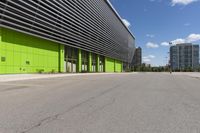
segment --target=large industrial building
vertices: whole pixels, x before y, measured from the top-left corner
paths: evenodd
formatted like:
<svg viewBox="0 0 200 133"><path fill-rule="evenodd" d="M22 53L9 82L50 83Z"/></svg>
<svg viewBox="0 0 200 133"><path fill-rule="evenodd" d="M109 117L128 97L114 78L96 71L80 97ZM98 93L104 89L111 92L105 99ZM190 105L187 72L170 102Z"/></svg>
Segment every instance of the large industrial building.
<svg viewBox="0 0 200 133"><path fill-rule="evenodd" d="M183 44L178 44L174 46L171 46L170 49L170 62L172 70L176 70L191 69L195 70L196 69L199 67L199 45L194 45L190 43L181 43Z"/></svg>
<svg viewBox="0 0 200 133"><path fill-rule="evenodd" d="M112 6L109 1L105 0L1 0L0 3L0 74L17 73L26 73L49 72L120 72L130 64L134 55L135 43L135 37L125 25L120 17Z"/></svg>

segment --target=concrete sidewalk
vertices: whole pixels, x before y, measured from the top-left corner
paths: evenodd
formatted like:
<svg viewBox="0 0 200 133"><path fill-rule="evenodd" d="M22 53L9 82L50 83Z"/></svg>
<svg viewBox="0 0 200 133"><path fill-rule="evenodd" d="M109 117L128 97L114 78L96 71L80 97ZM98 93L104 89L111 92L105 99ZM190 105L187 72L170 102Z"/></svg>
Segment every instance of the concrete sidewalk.
<svg viewBox="0 0 200 133"><path fill-rule="evenodd" d="M70 73L64 73L60 74L12 74L4 75L0 75L0 82L18 81L26 80L37 79L53 78L65 77L72 76L80 76L95 75L104 75L119 74L131 74L129 73L72 73L74 74Z"/></svg>
<svg viewBox="0 0 200 133"><path fill-rule="evenodd" d="M135 73L135 74L139 72L133 72L131 73L72 73L74 74L70 73L56 74L12 74L4 75L0 75L0 82L18 81L26 80L37 79L54 78L64 77L73 76L84 76L95 75L93 76L102 75L108 75L117 74L115 75L120 74L131 74ZM196 72L173 72L172 75L189 76L195 78L200 78L200 73Z"/></svg>
<svg viewBox="0 0 200 133"><path fill-rule="evenodd" d="M188 76L195 78L200 78L200 72L174 72L171 74L175 75L179 75Z"/></svg>

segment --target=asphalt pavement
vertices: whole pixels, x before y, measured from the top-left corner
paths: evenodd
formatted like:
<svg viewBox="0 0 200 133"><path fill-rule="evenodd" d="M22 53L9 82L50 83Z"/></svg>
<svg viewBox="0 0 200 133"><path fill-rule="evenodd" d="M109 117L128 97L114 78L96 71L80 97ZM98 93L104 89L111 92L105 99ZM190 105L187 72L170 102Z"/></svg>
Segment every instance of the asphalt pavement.
<svg viewBox="0 0 200 133"><path fill-rule="evenodd" d="M200 133L200 78L183 75L175 75L167 73L128 73L126 74L117 74L85 75L37 79L16 81L4 82L0 82L0 133Z"/></svg>

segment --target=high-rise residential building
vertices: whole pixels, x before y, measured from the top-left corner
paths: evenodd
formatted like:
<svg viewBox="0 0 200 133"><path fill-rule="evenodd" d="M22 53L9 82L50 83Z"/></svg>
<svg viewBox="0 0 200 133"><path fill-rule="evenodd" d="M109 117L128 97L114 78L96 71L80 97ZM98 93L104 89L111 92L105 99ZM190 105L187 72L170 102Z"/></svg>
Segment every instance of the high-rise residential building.
<svg viewBox="0 0 200 133"><path fill-rule="evenodd" d="M135 67L140 66L142 65L142 48L140 47L136 48L135 51L134 56L132 62L132 66L137 66Z"/></svg>
<svg viewBox="0 0 200 133"><path fill-rule="evenodd" d="M134 55L135 43L135 37L124 23L119 15L108 0L1 0L0 3L0 74L13 73L26 73L49 72L122 72L123 66L130 64Z"/></svg>
<svg viewBox="0 0 200 133"><path fill-rule="evenodd" d="M183 44L178 44L174 46L171 46L170 49L170 62L172 70L176 70L176 69L180 70L185 69L189 69L189 68L194 70L195 69L199 67L199 45L194 45L190 43L181 43Z"/></svg>

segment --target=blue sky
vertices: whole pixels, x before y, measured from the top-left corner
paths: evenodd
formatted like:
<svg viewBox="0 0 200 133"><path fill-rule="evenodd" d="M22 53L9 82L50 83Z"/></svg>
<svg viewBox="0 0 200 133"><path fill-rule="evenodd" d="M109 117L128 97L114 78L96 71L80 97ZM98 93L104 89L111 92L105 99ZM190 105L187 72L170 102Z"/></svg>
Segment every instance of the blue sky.
<svg viewBox="0 0 200 133"><path fill-rule="evenodd" d="M143 61L154 66L163 65L167 63L167 59L168 55L169 47L166 42L171 42L171 41L175 44L181 42L191 42L196 44L200 44L200 0L110 0L110 1L114 7L123 19L127 20L130 24L129 28L133 33L136 37L136 45L142 47L143 51Z"/></svg>

